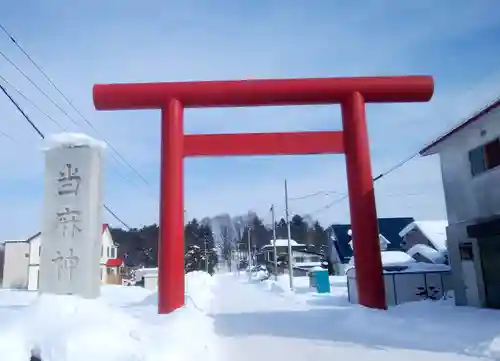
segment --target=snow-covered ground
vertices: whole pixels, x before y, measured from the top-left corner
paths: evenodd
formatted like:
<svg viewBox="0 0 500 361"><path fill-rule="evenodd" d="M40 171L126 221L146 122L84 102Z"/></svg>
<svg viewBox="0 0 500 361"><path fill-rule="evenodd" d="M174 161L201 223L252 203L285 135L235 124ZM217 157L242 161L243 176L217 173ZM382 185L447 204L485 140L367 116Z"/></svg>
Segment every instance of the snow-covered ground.
<svg viewBox="0 0 500 361"><path fill-rule="evenodd" d="M213 278L201 272L187 274L187 306L170 315L158 316L156 312L156 294L139 287L105 286L99 300L84 300L70 296L38 296L34 292L0 290L0 360L27 361L32 351L46 361L194 361L275 360L302 361L310 359L409 361L426 359L444 361L467 360L500 360L500 312L453 306L452 300L415 302L398 306L385 311L371 310L347 303L346 277L331 277L332 293L327 295L316 295L308 286L308 278L295 278L295 292L289 292L287 277L265 281L249 280L245 273L217 275Z"/></svg>
<svg viewBox="0 0 500 361"><path fill-rule="evenodd" d="M377 360L391 361L436 360L443 361L500 359L500 312L455 306L452 300L440 301L426 301L404 304L385 311L372 310L347 303L346 277L331 277L332 295L317 295L309 289L307 277L295 278L295 293L289 291L287 277L282 277L276 282L272 280L248 283L248 278L241 276L220 276L215 287L215 300L214 307L215 331L221 339L223 349L230 355L238 355L240 361L260 359L270 360L285 359L290 361L311 359L360 360L366 361ZM229 356L223 360L232 360Z"/></svg>
<svg viewBox="0 0 500 361"><path fill-rule="evenodd" d="M157 316L157 294L140 287L106 286L102 287L102 296L97 300L87 300L71 296L44 295L39 298L36 292L0 290L0 359L8 361L29 361L31 352L45 361L138 361L209 360L208 356L214 349L213 319L206 315L211 302L211 290L214 279L202 271L186 275L186 281L190 288L186 300L186 307L169 315Z"/></svg>

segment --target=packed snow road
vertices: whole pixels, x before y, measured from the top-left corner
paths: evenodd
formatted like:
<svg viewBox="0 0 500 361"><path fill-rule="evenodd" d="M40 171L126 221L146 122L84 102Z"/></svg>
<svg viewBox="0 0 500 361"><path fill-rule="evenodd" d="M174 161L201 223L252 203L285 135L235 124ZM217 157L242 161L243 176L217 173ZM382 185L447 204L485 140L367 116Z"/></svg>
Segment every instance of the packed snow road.
<svg viewBox="0 0 500 361"><path fill-rule="evenodd" d="M467 350L472 338L475 345L481 344L480 336L474 337L474 330L447 329L449 325L439 323L439 319L434 321L429 312L436 313L428 307L438 308L437 313L448 310L439 310L440 306L433 303L427 307L423 303L416 312L413 307L403 308L401 312L388 312L369 310L347 304L345 298L341 300L331 296L311 298L311 296L293 294L266 289L260 284L249 284L242 273L240 277L229 275L217 275L211 314L214 319L214 328L219 340L218 351L220 361L272 360L283 359L290 361L303 361L308 359L384 361L421 360L459 361L492 359L496 357L478 357L484 355L484 350ZM459 328L469 327L466 317L463 324L458 319L454 322ZM449 321L450 317L446 316L443 321Z"/></svg>

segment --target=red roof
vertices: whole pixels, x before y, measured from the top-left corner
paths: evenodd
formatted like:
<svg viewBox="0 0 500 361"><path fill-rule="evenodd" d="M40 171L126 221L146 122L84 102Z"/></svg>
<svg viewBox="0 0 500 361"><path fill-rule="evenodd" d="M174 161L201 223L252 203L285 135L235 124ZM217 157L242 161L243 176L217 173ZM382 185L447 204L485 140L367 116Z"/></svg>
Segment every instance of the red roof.
<svg viewBox="0 0 500 361"><path fill-rule="evenodd" d="M425 153L431 148L458 131L463 128L472 123L496 108L500 106L500 98L499 98L491 104L476 113L471 117L467 119L443 135L439 137L432 142L426 146L420 151L420 155L427 155L423 153Z"/></svg>
<svg viewBox="0 0 500 361"><path fill-rule="evenodd" d="M102 226L102 232L103 234L106 230L107 228L108 230L109 226L107 223L103 223Z"/></svg>
<svg viewBox="0 0 500 361"><path fill-rule="evenodd" d="M106 263L106 267L120 267L122 264L122 259L118 258L114 258L116 259L108 259L108 261Z"/></svg>

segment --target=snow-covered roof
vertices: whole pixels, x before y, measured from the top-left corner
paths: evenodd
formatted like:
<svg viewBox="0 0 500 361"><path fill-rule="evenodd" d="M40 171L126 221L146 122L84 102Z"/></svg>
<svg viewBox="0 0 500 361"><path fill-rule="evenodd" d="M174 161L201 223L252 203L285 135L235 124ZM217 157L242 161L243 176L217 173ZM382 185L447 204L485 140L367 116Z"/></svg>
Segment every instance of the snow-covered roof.
<svg viewBox="0 0 500 361"><path fill-rule="evenodd" d="M423 156L434 154L433 148L439 143L440 143L445 139L449 137L470 124L482 118L487 114L491 112L500 107L500 98L497 98L496 100L484 108L480 110L464 121L463 121L443 135L440 136L429 144L424 147L419 153Z"/></svg>
<svg viewBox="0 0 500 361"><path fill-rule="evenodd" d="M0 242L1 243L17 243L28 242L25 240L6 240L2 242Z"/></svg>
<svg viewBox="0 0 500 361"><path fill-rule="evenodd" d="M381 252L381 254L382 262L383 266L387 266L400 265L412 263L417 262L411 256L404 252L400 251L384 251L386 252Z"/></svg>
<svg viewBox="0 0 500 361"><path fill-rule="evenodd" d="M446 241L447 237L446 232L446 227L448 226L448 222L444 220L429 220L425 221L415 221L411 223L404 228L399 233L400 237L404 237L408 233L417 227L422 233L431 243L437 250L442 251L447 249Z"/></svg>
<svg viewBox="0 0 500 361"><path fill-rule="evenodd" d="M421 244L417 244L412 247L405 253L408 253L412 258L415 254L419 253L426 258L433 262L433 263L440 264L444 263L445 259L445 257L442 252L436 250L432 248L427 245Z"/></svg>
<svg viewBox="0 0 500 361"><path fill-rule="evenodd" d="M391 243L386 237L381 234L379 234L379 242L381 247L385 247ZM350 246L352 250L353 248L353 244L352 239L349 243L349 247ZM350 235L349 231L348 234Z"/></svg>
<svg viewBox="0 0 500 361"><path fill-rule="evenodd" d="M286 239L276 239L276 246L279 247L287 247L288 245L288 240ZM306 246L303 244L301 244L292 239L291 241L291 245L294 246ZM263 248L266 248L273 247L273 240L270 240L269 244L264 246Z"/></svg>
<svg viewBox="0 0 500 361"><path fill-rule="evenodd" d="M410 255L404 252L400 251L382 251L381 256L382 266L391 266L406 265L417 262ZM354 257L352 257L349 263L350 265L354 265Z"/></svg>

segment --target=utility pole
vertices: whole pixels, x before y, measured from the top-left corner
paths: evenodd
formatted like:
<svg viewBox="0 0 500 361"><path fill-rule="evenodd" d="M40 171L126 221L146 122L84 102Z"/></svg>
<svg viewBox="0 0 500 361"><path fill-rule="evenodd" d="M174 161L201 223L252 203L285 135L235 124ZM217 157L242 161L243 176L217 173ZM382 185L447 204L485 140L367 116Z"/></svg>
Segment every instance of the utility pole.
<svg viewBox="0 0 500 361"><path fill-rule="evenodd" d="M278 278L277 255L276 240L276 236L275 217L275 212L274 203L271 207L272 219L273 240L273 241L274 261L274 265L275 279L277 282Z"/></svg>
<svg viewBox="0 0 500 361"><path fill-rule="evenodd" d="M249 280L251 280L252 269L252 265L251 248L251 233L252 229L250 225L248 228L248 266L249 270L248 274L249 276Z"/></svg>
<svg viewBox="0 0 500 361"><path fill-rule="evenodd" d="M207 251L207 238L205 235L204 242L205 258L205 270L207 274L208 272L208 268L209 270L208 263L209 263Z"/></svg>
<svg viewBox="0 0 500 361"><path fill-rule="evenodd" d="M290 290L294 291L293 280L293 257L291 241L291 227L289 218L288 197L287 180L286 182L286 178L284 183L285 191L285 214L287 226L288 249L288 266L290 285Z"/></svg>

